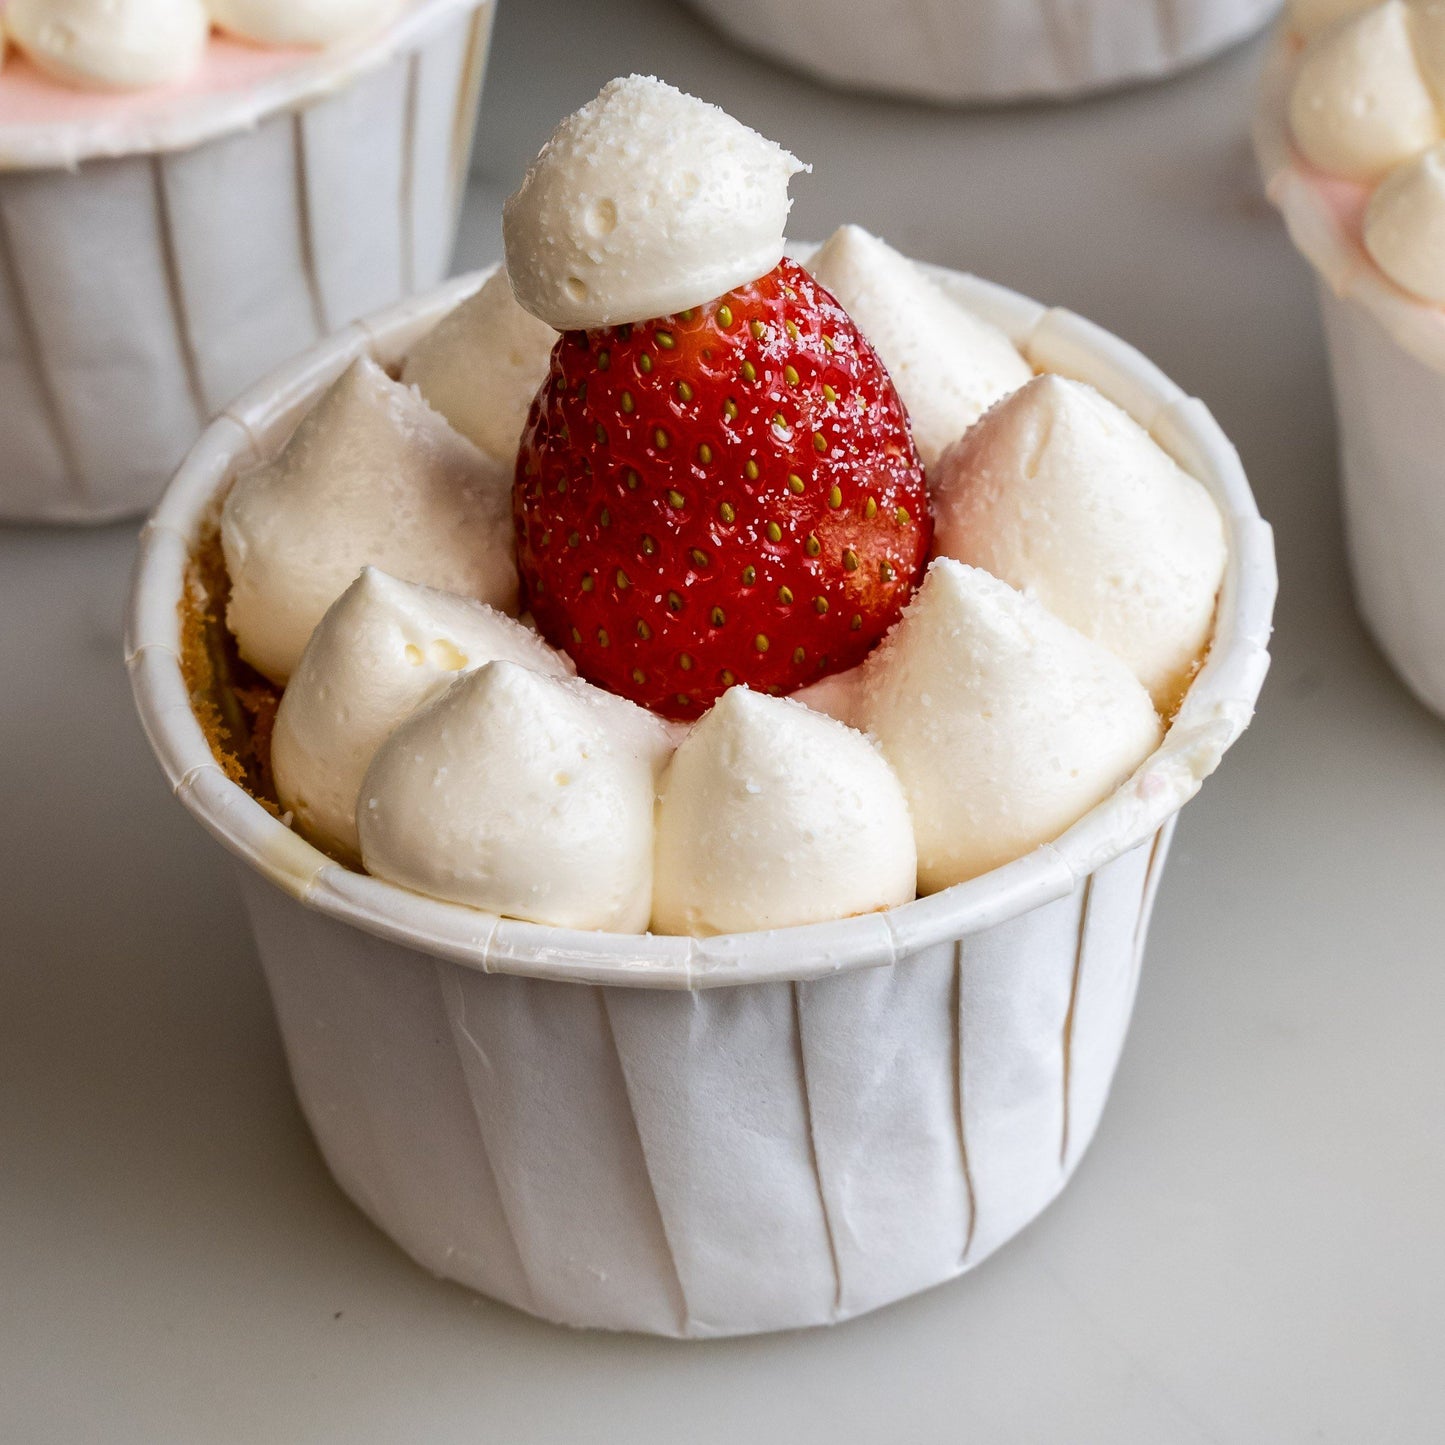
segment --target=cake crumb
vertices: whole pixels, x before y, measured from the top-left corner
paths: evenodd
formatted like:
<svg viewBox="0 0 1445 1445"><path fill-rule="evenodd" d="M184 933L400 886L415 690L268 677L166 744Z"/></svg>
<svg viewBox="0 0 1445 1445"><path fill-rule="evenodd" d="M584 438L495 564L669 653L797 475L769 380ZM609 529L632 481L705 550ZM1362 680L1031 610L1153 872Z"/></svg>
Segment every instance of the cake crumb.
<svg viewBox="0 0 1445 1445"><path fill-rule="evenodd" d="M194 712L218 765L230 780L243 788L273 815L280 818L270 761L271 739L282 691L241 659L225 621L229 587L217 523L213 520L204 530L189 561L184 591L180 604L181 669Z"/></svg>

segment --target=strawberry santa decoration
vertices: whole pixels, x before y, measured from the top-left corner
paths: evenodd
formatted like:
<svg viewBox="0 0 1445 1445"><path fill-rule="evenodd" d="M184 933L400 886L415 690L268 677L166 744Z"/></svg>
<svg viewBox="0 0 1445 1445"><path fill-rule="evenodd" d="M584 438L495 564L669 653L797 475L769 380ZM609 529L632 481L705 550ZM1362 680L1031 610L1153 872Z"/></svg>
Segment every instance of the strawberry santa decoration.
<svg viewBox="0 0 1445 1445"><path fill-rule="evenodd" d="M783 694L857 664L896 620L922 576L933 534L923 475L902 402L874 351L835 299L800 267L781 257L787 179L799 166L791 156L718 110L650 79L615 81L554 134L507 211L508 269L523 305L563 331L530 412L517 459L514 492L519 567L529 607L546 639L569 653L584 677L669 717L696 719L733 684ZM668 164L651 164L637 136L651 137ZM610 137L626 133L628 145L614 152Z"/></svg>

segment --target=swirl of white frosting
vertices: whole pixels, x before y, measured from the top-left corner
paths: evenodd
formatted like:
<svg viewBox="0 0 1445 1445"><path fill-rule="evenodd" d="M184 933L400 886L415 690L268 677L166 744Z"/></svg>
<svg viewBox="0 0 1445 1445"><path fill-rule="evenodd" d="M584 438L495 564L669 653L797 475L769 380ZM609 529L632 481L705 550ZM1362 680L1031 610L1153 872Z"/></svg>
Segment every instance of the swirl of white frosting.
<svg viewBox="0 0 1445 1445"><path fill-rule="evenodd" d="M1053 616L1040 602L979 570L942 557L934 562L899 624L864 664L860 722L875 736L902 784L910 806L918 852L920 893L932 892L998 867L1056 837L1111 793L1158 746L1163 732L1149 696L1120 659Z"/></svg>
<svg viewBox="0 0 1445 1445"><path fill-rule="evenodd" d="M452 684L458 676L498 659L512 660L538 673L559 677L570 676L571 664L524 624L470 599L399 580L369 566L329 609L311 637L281 699L272 738L271 759L279 802L293 814L296 828L322 848L350 862L360 857L355 815L362 779L376 751L401 722Z"/></svg>
<svg viewBox="0 0 1445 1445"><path fill-rule="evenodd" d="M218 28L252 42L277 46L325 46L378 29L398 12L403 0L206 0L212 20Z"/></svg>
<svg viewBox="0 0 1445 1445"><path fill-rule="evenodd" d="M937 552L980 568L1035 597L1061 619L1123 658L1165 712L1178 703L1208 642L1227 555L1222 518L1207 490L1179 467L1131 417L1086 384L1044 374L996 406L943 456L933 478Z"/></svg>
<svg viewBox="0 0 1445 1445"><path fill-rule="evenodd" d="M796 925L861 914L910 901L915 893L916 853L907 804L898 778L866 736L798 702L737 688L730 688L681 743L663 779L658 810L653 926L656 931L698 936Z"/></svg>
<svg viewBox="0 0 1445 1445"><path fill-rule="evenodd" d="M1290 13L1296 30L1311 38L1302 55L1289 100L1289 120L1295 142L1308 161L1329 174L1375 186L1361 227L1363 246L1382 272L1408 293L1431 305L1445 304L1445 58L1445 0L1386 0L1363 7L1352 0L1297 0Z"/></svg>
<svg viewBox="0 0 1445 1445"><path fill-rule="evenodd" d="M184 79L199 66L210 31L210 19L202 0L12 0L5 12L5 25L11 39L38 68L66 84L84 88L126 90L165 85Z"/></svg>
<svg viewBox="0 0 1445 1445"><path fill-rule="evenodd" d="M382 568L396 577L467 596L509 613L516 610L518 584L510 522L510 471L452 430L412 389L394 382L370 359L355 361L319 399L276 460L238 478L223 506L221 537L232 589L227 618L243 657L275 682L286 683L323 615L368 564Z"/></svg>
<svg viewBox="0 0 1445 1445"><path fill-rule="evenodd" d="M1409 0L1411 31L1416 62L1424 79L1445 119L1445 0Z"/></svg>
<svg viewBox="0 0 1445 1445"><path fill-rule="evenodd" d="M1289 0L1287 7L1288 20L1295 33L1308 38L1376 4L1378 0Z"/></svg>
<svg viewBox="0 0 1445 1445"><path fill-rule="evenodd" d="M1033 371L1004 333L947 296L916 263L855 224L839 228L807 264L810 271L841 304L877 351L907 408L915 444L926 467L932 468L945 448L957 440L994 403L1030 380Z"/></svg>
<svg viewBox="0 0 1445 1445"><path fill-rule="evenodd" d="M1326 173L1360 181L1374 181L1442 138L1441 115L1416 53L1414 15L1404 0L1391 0L1323 33L1305 50L1290 98L1290 123L1297 145L1309 161Z"/></svg>
<svg viewBox="0 0 1445 1445"><path fill-rule="evenodd" d="M557 330L593 328L665 316L709 300L771 271L783 256L789 178L804 167L796 158L721 110L650 77L632 76L610 82L594 100L560 123L504 207L504 237L508 272L520 305Z"/></svg>
<svg viewBox="0 0 1445 1445"><path fill-rule="evenodd" d="M1396 170L1380 184L1371 200L1364 219L1364 243L1377 264L1395 283L1423 300L1445 305L1445 144L1436 146Z"/></svg>
<svg viewBox="0 0 1445 1445"><path fill-rule="evenodd" d="M656 781L672 750L667 729L659 718L622 698L584 683L545 676L500 659L458 680L441 697L403 723L377 753L364 779L357 814L362 856L370 873L419 892L495 913L561 927L624 932L643 931L651 913Z"/></svg>
<svg viewBox="0 0 1445 1445"><path fill-rule="evenodd" d="M430 405L458 431L490 455L513 463L531 401L547 376L551 352L558 333L518 305L505 270L499 269L472 295L450 312L408 352L402 376L403 384L416 386Z"/></svg>

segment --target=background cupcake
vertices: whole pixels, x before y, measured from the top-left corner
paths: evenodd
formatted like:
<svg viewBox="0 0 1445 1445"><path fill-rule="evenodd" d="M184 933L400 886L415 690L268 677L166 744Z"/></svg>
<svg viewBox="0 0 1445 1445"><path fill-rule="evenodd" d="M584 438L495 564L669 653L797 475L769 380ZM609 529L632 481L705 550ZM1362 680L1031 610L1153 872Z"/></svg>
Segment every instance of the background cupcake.
<svg viewBox="0 0 1445 1445"><path fill-rule="evenodd" d="M1445 576L1439 560L1445 548L1445 9L1430 0L1328 3L1296 0L1271 52L1255 128L1256 149L1269 196L1283 213L1293 241L1317 273L1339 423L1347 537L1357 600L1364 619L1396 670L1426 705L1445 713Z"/></svg>
<svg viewBox="0 0 1445 1445"><path fill-rule="evenodd" d="M1035 0L798 0L784 5L768 0L688 0L689 4L741 44L825 80L842 85L943 102L995 101L1068 96L1161 77L1204 59L1251 34L1277 9L1277 0Z"/></svg>
<svg viewBox="0 0 1445 1445"><path fill-rule="evenodd" d="M9 41L0 79L0 521L98 521L135 513L150 504L198 426L265 369L357 316L441 279L450 254L492 13L491 0L316 0L302 6L246 0L134 0L112 7L81 0L12 0L3 19Z"/></svg>

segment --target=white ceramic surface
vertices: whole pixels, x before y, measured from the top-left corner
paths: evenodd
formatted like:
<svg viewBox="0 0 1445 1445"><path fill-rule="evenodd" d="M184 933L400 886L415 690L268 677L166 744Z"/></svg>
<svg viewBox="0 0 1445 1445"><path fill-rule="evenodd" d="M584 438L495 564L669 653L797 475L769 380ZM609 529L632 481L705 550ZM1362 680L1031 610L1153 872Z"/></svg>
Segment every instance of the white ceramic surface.
<svg viewBox="0 0 1445 1445"><path fill-rule="evenodd" d="M953 1276L975 1264L1034 1217L1062 1188L1095 1130L1127 1029L1149 910L1175 816L1248 722L1265 672L1275 582L1272 545L1235 454L1209 415L1128 346L1086 322L966 276L937 271L944 284L1011 334L1035 366L1087 379L1133 413L1214 494L1226 517L1231 551L1214 646L1163 745L1130 782L1053 844L987 876L887 913L770 933L699 940L576 933L496 918L420 897L330 863L223 776L192 715L178 661L178 609L188 557L222 488L241 466L281 444L303 406L362 348L389 363L479 279L474 276L341 335L249 393L201 439L143 534L126 652L142 720L177 796L242 862L246 897L302 1104L337 1180L374 1220L429 1268L560 1323L696 1336L832 1323Z"/></svg>
<svg viewBox="0 0 1445 1445"><path fill-rule="evenodd" d="M355 55L320 87L247 98L194 135L181 124L128 152L44 165L0 158L0 521L99 522L150 507L197 431L247 384L356 317L433 285L445 274L450 258L493 10L492 0L424 0L380 42Z"/></svg>
<svg viewBox="0 0 1445 1445"><path fill-rule="evenodd" d="M1064 97L1163 77L1204 59L1254 33L1278 8L1279 0L787 0L687 0L738 43L829 82L855 88L948 103Z"/></svg>
<svg viewBox="0 0 1445 1445"><path fill-rule="evenodd" d="M1254 131L1255 147L1268 195L1283 214L1292 239L1314 269L1329 354L1338 426L1347 541L1357 601L1366 623L1399 675L1425 704L1445 716L1445 448L1445 308L1419 302L1390 281L1340 219L1293 148L1287 120L1287 100L1297 49L1282 35L1270 50Z"/></svg>

